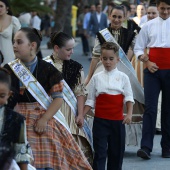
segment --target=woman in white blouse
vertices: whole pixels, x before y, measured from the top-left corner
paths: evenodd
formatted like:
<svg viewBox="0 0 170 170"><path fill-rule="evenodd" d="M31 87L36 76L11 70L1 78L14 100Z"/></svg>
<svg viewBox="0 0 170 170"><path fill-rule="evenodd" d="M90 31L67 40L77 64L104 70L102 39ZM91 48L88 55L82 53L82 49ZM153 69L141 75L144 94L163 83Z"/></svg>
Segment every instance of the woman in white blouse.
<svg viewBox="0 0 170 170"><path fill-rule="evenodd" d="M12 16L11 17L11 13L9 9L9 4L7 0L0 0L0 50L3 56L4 60L2 63L2 66L8 63L13 60L14 60L15 56L13 51L12 40L13 35L19 30L21 26L19 21L16 17Z"/></svg>

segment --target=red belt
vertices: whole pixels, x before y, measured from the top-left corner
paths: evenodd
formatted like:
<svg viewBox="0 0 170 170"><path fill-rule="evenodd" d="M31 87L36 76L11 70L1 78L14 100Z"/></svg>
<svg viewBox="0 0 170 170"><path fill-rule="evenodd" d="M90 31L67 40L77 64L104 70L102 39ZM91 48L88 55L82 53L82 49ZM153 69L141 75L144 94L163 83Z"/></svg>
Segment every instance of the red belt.
<svg viewBox="0 0 170 170"><path fill-rule="evenodd" d="M123 102L124 96L122 94L114 95L104 94L100 94L96 99L95 116L96 117L105 119L114 120L123 120L124 116L123 118Z"/></svg>
<svg viewBox="0 0 170 170"><path fill-rule="evenodd" d="M170 69L170 48L150 48L149 55L149 60L152 62L156 63L156 64L159 68L160 69Z"/></svg>

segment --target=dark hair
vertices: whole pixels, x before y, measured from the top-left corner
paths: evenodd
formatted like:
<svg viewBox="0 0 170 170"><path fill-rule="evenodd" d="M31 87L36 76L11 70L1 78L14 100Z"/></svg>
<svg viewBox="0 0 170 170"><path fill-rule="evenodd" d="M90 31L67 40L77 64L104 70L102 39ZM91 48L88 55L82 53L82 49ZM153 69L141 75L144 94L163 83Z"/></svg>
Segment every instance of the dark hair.
<svg viewBox="0 0 170 170"><path fill-rule="evenodd" d="M38 30L34 28L24 27L19 30L20 31L21 31L25 33L26 33L26 37L28 38L30 42L36 42L37 44L37 52L40 46L41 40L42 42L42 36L39 30Z"/></svg>
<svg viewBox="0 0 170 170"><path fill-rule="evenodd" d="M123 5L126 9L127 11L131 11L130 4L128 2L124 1L123 1L121 5Z"/></svg>
<svg viewBox="0 0 170 170"><path fill-rule="evenodd" d="M11 87L11 78L9 73L7 69L3 68L0 67L0 83L6 83L8 86L10 90Z"/></svg>
<svg viewBox="0 0 170 170"><path fill-rule="evenodd" d="M123 5L119 6L116 6L111 9L110 14L111 16L112 11L115 9L123 11L124 16L125 16L125 12L124 7Z"/></svg>
<svg viewBox="0 0 170 170"><path fill-rule="evenodd" d="M116 6L114 2L112 0L110 3L109 1L107 5L112 7Z"/></svg>
<svg viewBox="0 0 170 170"><path fill-rule="evenodd" d="M52 32L50 39L51 37L51 41L50 41L52 45L53 49L56 44L59 48L60 48L65 46L66 42L74 38L72 38L72 37L67 34L63 32L54 32L53 34Z"/></svg>
<svg viewBox="0 0 170 170"><path fill-rule="evenodd" d="M151 7L156 7L156 3L151 3L153 4L149 4L148 8Z"/></svg>
<svg viewBox="0 0 170 170"><path fill-rule="evenodd" d="M156 4L159 5L160 5L161 2L163 2L169 5L170 5L170 0L156 0Z"/></svg>
<svg viewBox="0 0 170 170"><path fill-rule="evenodd" d="M11 15L12 15L12 12L10 8L10 4L9 4L8 0L0 0L2 2L3 2L8 9L8 13L6 14Z"/></svg>
<svg viewBox="0 0 170 170"><path fill-rule="evenodd" d="M112 42L106 42L102 44L101 48L101 52L104 50L112 50L117 54L118 54L119 48L117 44Z"/></svg>
<svg viewBox="0 0 170 170"><path fill-rule="evenodd" d="M89 9L91 7L89 5L85 5L84 8L85 9Z"/></svg>
<svg viewBox="0 0 170 170"><path fill-rule="evenodd" d="M96 3L95 6L97 7L98 5L102 5L100 3Z"/></svg>
<svg viewBox="0 0 170 170"><path fill-rule="evenodd" d="M0 144L0 164L1 170L5 170L9 169L13 158L14 158L15 154L15 153L12 147L6 146L2 144Z"/></svg>

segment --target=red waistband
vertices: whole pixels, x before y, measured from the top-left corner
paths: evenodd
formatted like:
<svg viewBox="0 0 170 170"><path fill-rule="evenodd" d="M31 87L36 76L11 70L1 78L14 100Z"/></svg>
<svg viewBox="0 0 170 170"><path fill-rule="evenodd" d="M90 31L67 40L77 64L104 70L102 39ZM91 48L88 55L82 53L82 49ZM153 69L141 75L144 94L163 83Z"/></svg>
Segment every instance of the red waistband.
<svg viewBox="0 0 170 170"><path fill-rule="evenodd" d="M149 60L152 62L156 63L156 64L159 68L160 69L170 69L170 48L150 48L149 55Z"/></svg>
<svg viewBox="0 0 170 170"><path fill-rule="evenodd" d="M96 99L95 116L95 117L104 118L102 119L117 120L123 120L123 102L124 96L122 94L114 95L104 94L100 94Z"/></svg>

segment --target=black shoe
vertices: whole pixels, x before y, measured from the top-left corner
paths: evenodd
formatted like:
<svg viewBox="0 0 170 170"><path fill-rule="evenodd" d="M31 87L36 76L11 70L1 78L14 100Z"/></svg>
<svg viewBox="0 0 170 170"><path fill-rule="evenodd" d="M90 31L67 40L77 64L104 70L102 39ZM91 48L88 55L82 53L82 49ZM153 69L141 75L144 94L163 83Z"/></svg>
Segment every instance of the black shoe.
<svg viewBox="0 0 170 170"><path fill-rule="evenodd" d="M165 158L170 158L170 150L162 150L162 157Z"/></svg>
<svg viewBox="0 0 170 170"><path fill-rule="evenodd" d="M137 151L137 156L147 160L151 158L150 155L150 150L147 148L142 148Z"/></svg>

